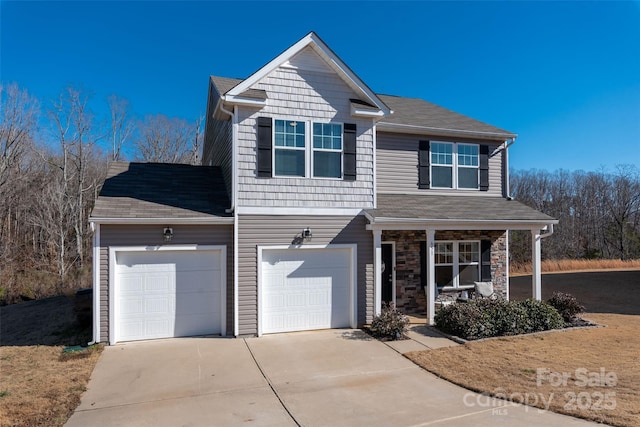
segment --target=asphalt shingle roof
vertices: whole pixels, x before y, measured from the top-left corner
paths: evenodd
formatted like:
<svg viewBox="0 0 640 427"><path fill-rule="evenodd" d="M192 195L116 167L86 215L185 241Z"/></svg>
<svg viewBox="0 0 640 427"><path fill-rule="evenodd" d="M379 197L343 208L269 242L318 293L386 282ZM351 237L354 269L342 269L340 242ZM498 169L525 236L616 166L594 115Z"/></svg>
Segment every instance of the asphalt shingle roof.
<svg viewBox="0 0 640 427"><path fill-rule="evenodd" d="M482 122L439 106L424 100L416 98L408 98L386 95L378 95L386 105L392 109L394 113L382 119L380 123L388 123L424 127L437 129L476 132L495 134L504 134L505 138L516 136L510 132Z"/></svg>
<svg viewBox="0 0 640 427"><path fill-rule="evenodd" d="M421 99L378 94L377 96L395 113L381 119L381 124L388 123L398 125L405 125L432 129L436 134L438 129L445 131L460 131L464 132L488 134L503 138L510 138L516 135L510 132L455 112ZM242 82L242 79L213 76L210 78L219 92L223 95ZM268 99L265 91L253 89L248 89L241 96L258 99ZM361 108L369 105L364 101L352 99L351 103L356 103Z"/></svg>
<svg viewBox="0 0 640 427"><path fill-rule="evenodd" d="M526 221L555 222L553 218L517 201L498 197L466 196L434 195L392 195L380 194L377 198L377 209L365 210L372 218L393 218L413 220L443 220L462 221L467 220L498 221Z"/></svg>
<svg viewBox="0 0 640 427"><path fill-rule="evenodd" d="M102 218L200 218L231 217L225 211L230 205L229 199L221 172L218 167L184 165L178 164L144 163L112 162L109 167L106 179L98 197L91 215L93 219Z"/></svg>

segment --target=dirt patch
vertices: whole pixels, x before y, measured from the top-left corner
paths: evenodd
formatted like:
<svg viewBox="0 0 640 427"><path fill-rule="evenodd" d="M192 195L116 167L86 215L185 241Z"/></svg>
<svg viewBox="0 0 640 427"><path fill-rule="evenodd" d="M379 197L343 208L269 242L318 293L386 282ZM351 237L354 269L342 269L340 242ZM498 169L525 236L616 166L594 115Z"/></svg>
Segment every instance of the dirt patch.
<svg viewBox="0 0 640 427"><path fill-rule="evenodd" d="M640 271L609 271L605 272L588 272L553 274L542 274L542 297L545 301L556 291L568 293L576 297L578 301L586 307L586 311L595 313L640 314ZM531 297L531 276L521 276L517 277L509 277L510 299L521 300Z"/></svg>
<svg viewBox="0 0 640 427"><path fill-rule="evenodd" d="M588 314L584 317L607 327L566 330L526 336L493 339L468 343L462 346L407 353L407 357L430 372L469 389L480 392L511 397L517 402L526 399L531 405L557 412L618 426L635 426L640 418L640 364L638 360L640 345L637 335L640 328L640 316L605 314Z"/></svg>
<svg viewBox="0 0 640 427"><path fill-rule="evenodd" d="M11 305L0 308L0 398L0 425L23 426L60 426L64 424L77 406L101 351L101 346L63 355L65 347L73 345L86 345L91 337L91 327L83 328L77 324L73 308L73 298L63 296Z"/></svg>

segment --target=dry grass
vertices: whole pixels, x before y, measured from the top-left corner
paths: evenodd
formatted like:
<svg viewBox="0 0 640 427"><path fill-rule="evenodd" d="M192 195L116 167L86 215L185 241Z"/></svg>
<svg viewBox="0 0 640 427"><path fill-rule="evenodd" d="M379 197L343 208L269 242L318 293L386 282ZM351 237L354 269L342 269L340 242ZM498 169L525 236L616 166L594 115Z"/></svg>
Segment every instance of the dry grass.
<svg viewBox="0 0 640 427"><path fill-rule="evenodd" d="M90 338L91 329L77 325L73 310L73 299L66 297L56 297L43 300L29 302L0 308L0 402L0 426L62 426L67 420L79 403L102 348L98 346L78 353L63 354L62 350L69 345L86 344Z"/></svg>
<svg viewBox="0 0 640 427"><path fill-rule="evenodd" d="M80 402L81 395L85 390L92 371L101 353L101 347L92 348L70 356L62 356L63 346L13 346L0 348L0 425L23 426L63 426Z"/></svg>
<svg viewBox="0 0 640 427"><path fill-rule="evenodd" d="M543 273L562 272L568 272L612 270L633 270L640 269L640 259L631 260L609 259L596 259L592 260L582 259L566 259L562 260L543 260L541 263L541 269ZM531 263L511 263L509 267L510 275L514 276L519 275L527 275L532 273Z"/></svg>
<svg viewBox="0 0 640 427"><path fill-rule="evenodd" d="M510 396L519 402L524 395L533 406L545 409L545 403L550 403L549 409L553 411L618 426L635 426L640 418L640 363L640 341L637 337L640 326L640 316L609 314L589 314L584 317L607 327L559 331L518 337L502 338L471 342L461 346L426 351L406 353L407 357L427 370L450 381L475 391ZM575 371L581 368L587 369L589 376L599 372L603 368L607 374L613 372L618 377L615 385L609 386L603 382L581 385L581 374ZM568 373L569 377L565 385L551 384L548 377L538 384L537 369L547 369L552 373Z"/></svg>

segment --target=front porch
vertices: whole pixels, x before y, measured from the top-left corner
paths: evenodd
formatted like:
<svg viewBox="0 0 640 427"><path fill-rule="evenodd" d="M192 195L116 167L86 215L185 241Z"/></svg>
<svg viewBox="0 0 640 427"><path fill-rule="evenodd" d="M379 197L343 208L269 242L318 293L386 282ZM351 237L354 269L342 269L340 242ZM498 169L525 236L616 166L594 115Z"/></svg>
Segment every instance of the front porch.
<svg viewBox="0 0 640 427"><path fill-rule="evenodd" d="M510 199L491 197L459 196L424 196L378 195L378 209L365 211L369 223L366 228L372 231L374 252L374 309L376 316L380 313L383 302L395 302L397 307L408 313L426 314L426 323L432 326L438 289L446 288L454 290L480 281L491 282L497 295L508 299L509 291L508 266L508 230L529 230L532 234L532 258L533 262L532 297L541 300L541 278L540 263L542 238L551 235L557 220Z"/></svg>

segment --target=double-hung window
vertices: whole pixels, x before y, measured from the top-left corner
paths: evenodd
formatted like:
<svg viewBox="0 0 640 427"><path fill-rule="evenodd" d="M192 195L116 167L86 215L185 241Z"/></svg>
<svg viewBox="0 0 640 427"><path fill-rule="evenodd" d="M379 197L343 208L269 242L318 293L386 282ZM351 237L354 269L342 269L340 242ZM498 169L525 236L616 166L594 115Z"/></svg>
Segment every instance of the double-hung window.
<svg viewBox="0 0 640 427"><path fill-rule="evenodd" d="M342 152L343 148L342 137L342 125L329 123L313 123L313 176L327 178L342 178Z"/></svg>
<svg viewBox="0 0 640 427"><path fill-rule="evenodd" d="M304 121L286 120L275 120L274 141L275 151L274 156L275 174L281 176L297 176L302 177L306 176L306 134L305 130L306 125Z"/></svg>
<svg viewBox="0 0 640 427"><path fill-rule="evenodd" d="M274 166L275 176L282 176L305 177L310 175L316 178L342 178L343 174L342 166L343 162L343 124L311 122L311 138L307 137L308 122L296 120L282 120L276 119L274 123Z"/></svg>
<svg viewBox="0 0 640 427"><path fill-rule="evenodd" d="M479 145L475 144L440 142L431 142L431 184L432 188L475 189L479 189Z"/></svg>
<svg viewBox="0 0 640 427"><path fill-rule="evenodd" d="M479 281L480 275L480 241L455 241L451 242L435 242L435 280L438 287L451 286L458 287L462 285L473 285L475 281Z"/></svg>

